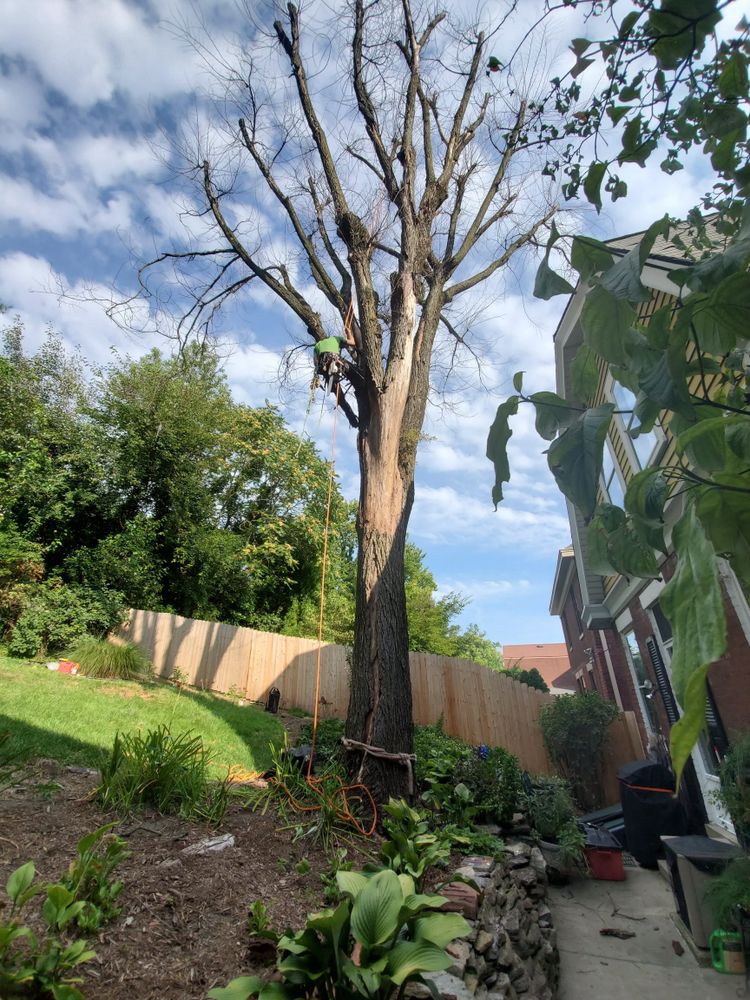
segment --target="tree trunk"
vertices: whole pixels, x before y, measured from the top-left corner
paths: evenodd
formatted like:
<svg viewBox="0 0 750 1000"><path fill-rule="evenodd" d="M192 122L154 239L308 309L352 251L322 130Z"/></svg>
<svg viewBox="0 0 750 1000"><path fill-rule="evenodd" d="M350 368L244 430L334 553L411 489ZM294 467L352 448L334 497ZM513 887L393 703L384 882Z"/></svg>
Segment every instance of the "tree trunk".
<svg viewBox="0 0 750 1000"><path fill-rule="evenodd" d="M404 555L407 525L413 502L413 457L417 440L403 447L403 423L407 394L391 384L390 391L370 400L369 421L360 434L359 447L361 480L358 531L359 546L355 635L346 736L391 753L413 752L412 707L408 632L404 579ZM377 802L387 801L389 797L409 797L409 770L405 763L386 760L352 750L349 763L351 777L367 785Z"/></svg>

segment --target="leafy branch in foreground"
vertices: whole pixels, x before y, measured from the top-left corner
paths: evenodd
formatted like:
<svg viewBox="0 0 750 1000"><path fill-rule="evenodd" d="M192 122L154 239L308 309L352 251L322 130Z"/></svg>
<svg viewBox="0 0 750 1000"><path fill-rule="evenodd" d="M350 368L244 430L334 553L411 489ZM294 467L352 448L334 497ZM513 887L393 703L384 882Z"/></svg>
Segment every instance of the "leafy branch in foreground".
<svg viewBox="0 0 750 1000"><path fill-rule="evenodd" d="M691 240L690 228L662 219L647 230L638 246L626 252L587 237L573 238L570 261L589 290L580 316L584 340L572 364L566 399L550 391L523 397L523 373L514 376L515 395L500 406L489 436L487 453L496 466L495 502L502 497L502 483L510 478L506 449L511 432L508 419L523 401L535 406L537 432L549 442L548 464L561 491L581 513L588 526L586 536L587 566L596 573L654 578L660 575L661 557L675 551L676 569L659 600L674 633L672 668L675 691L685 714L670 732L673 761L679 776L704 723L707 670L727 651L727 630L720 579L720 560L728 560L746 594L750 593L750 375L743 350L750 320L750 204L744 202L741 220L730 238L715 233L710 252L669 272L678 293L644 319L638 308L653 296L640 277L657 238ZM616 406L602 397L599 387L604 370L633 402L628 433L634 441L659 425L675 446L665 451L674 457L636 473L627 484L623 507L602 502L601 482L605 442L612 429ZM561 292L541 271L537 291ZM553 228L548 253L560 237Z"/></svg>

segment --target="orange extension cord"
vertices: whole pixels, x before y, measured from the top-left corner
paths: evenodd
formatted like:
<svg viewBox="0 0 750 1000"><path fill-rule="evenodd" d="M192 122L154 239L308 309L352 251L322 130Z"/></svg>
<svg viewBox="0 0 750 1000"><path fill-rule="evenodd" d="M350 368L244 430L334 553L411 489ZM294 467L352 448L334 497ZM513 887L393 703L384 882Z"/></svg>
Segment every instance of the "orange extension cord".
<svg viewBox="0 0 750 1000"><path fill-rule="evenodd" d="M319 618L312 747L307 770L307 785L321 800L321 805L307 805L294 798L289 789L283 786L293 808L299 812L318 811L323 808L322 802L340 801L336 809L337 818L352 825L361 835L372 836L377 823L377 807L370 791L365 784L345 784L341 779L337 779L339 786L332 793L327 791L323 782L312 775L317 733L324 617L325 586L331 506L334 477L336 432L339 403L339 385L337 381L336 393L325 526L324 533ZM351 811L356 801L367 803L372 811L372 824L368 828ZM350 335L354 309L350 303L345 320L345 331Z"/></svg>

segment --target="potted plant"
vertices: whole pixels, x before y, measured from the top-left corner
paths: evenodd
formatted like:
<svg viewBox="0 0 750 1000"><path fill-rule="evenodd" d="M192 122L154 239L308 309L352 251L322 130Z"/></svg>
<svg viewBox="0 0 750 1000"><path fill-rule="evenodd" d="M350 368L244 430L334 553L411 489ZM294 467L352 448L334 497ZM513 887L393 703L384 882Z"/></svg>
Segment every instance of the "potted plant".
<svg viewBox="0 0 750 1000"><path fill-rule="evenodd" d="M525 796L525 810L529 824L538 836L540 848L547 862L551 877L565 880L577 870L585 870L585 838L576 821L572 797L567 782L556 776L541 775L534 778Z"/></svg>
<svg viewBox="0 0 750 1000"><path fill-rule="evenodd" d="M746 850L750 848L750 732L746 732L733 742L721 766L720 773L720 786L716 795L718 800L727 811L734 825L739 843Z"/></svg>

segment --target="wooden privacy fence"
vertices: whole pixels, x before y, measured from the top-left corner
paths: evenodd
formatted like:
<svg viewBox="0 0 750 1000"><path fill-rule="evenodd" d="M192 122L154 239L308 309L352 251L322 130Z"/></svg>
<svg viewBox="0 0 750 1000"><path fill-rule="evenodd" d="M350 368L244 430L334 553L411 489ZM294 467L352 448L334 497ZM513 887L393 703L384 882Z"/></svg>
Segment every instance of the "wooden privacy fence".
<svg viewBox="0 0 750 1000"><path fill-rule="evenodd" d="M138 644L151 659L158 675L166 677L179 668L189 685L225 693L235 690L251 701L263 702L274 685L281 691L281 707L314 711L317 641L274 634L212 622L188 619L171 614L134 610L120 634ZM555 773L544 747L539 721L540 710L553 697L470 661L422 653L410 653L414 723L422 725L434 723L443 715L445 731L470 743L502 746L517 755L523 768L533 773ZM346 716L349 695L349 650L341 645L322 644L319 713L322 718ZM618 765L644 756L633 713L627 713L612 725L605 767L607 800L619 799L615 776Z"/></svg>

